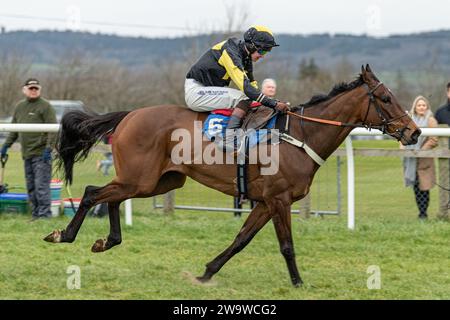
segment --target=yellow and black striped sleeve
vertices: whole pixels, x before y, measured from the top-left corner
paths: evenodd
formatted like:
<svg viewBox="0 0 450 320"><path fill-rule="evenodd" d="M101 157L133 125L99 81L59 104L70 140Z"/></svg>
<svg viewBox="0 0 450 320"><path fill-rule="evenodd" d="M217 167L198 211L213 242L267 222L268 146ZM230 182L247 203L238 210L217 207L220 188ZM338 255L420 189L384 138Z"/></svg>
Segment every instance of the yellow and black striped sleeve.
<svg viewBox="0 0 450 320"><path fill-rule="evenodd" d="M232 54L231 56L227 50L228 49L224 49L218 61L219 64L224 67L227 73L231 79L241 91L243 91L248 98L269 107L275 107L277 103L276 100L270 98L261 93L257 87L256 81L251 82L245 73L242 67L239 67L240 63L236 61L238 59L233 59Z"/></svg>

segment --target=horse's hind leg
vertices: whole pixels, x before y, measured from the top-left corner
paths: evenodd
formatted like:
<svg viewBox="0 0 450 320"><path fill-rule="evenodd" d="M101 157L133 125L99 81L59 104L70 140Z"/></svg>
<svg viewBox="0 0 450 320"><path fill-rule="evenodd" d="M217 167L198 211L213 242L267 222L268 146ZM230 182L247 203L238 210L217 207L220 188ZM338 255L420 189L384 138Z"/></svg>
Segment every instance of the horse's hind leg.
<svg viewBox="0 0 450 320"><path fill-rule="evenodd" d="M158 181L155 185L141 188L140 190L136 185L126 184L122 184L114 181L103 187L96 187L90 186L86 187L80 206L74 217L65 230L55 230L43 240L56 243L65 242L73 242L89 209L94 206L100 203L108 202L109 215L110 219L110 234L107 239L98 239L92 247L92 252L102 252L111 248L116 245L121 243L119 206L122 201L133 197L148 197L164 193L184 185L186 179L186 175L176 172L166 172Z"/></svg>
<svg viewBox="0 0 450 320"><path fill-rule="evenodd" d="M120 244L122 240L121 233L120 218L120 214L119 210L120 202L116 201L117 202L108 202L108 211L110 223L110 233L106 239L100 239L95 242L91 249L92 252L102 252L107 250L111 248L116 245Z"/></svg>
<svg viewBox="0 0 450 320"><path fill-rule="evenodd" d="M110 233L106 239L100 239L95 242L91 249L92 252L102 252L107 250L111 248L116 245L120 244L122 239L121 236L120 219L119 208L120 202L109 202L108 207L110 223ZM186 180L186 176L180 173L176 172L168 172L159 179L158 183L152 192L148 194L142 194L142 196L153 196L165 193L176 188L179 188L183 186Z"/></svg>
<svg viewBox="0 0 450 320"><path fill-rule="evenodd" d="M243 249L252 239L263 226L270 220L271 216L265 203L259 202L249 215L236 238L230 246L213 260L206 265L206 269L203 276L196 278L203 282L210 280L212 276L220 270L226 262Z"/></svg>
<svg viewBox="0 0 450 320"><path fill-rule="evenodd" d="M108 202L120 202L133 196L135 192L135 187L118 183L114 181L103 187L87 186L79 207L75 215L65 230L55 230L43 240L56 243L63 242L73 242L84 220L89 209L99 203Z"/></svg>

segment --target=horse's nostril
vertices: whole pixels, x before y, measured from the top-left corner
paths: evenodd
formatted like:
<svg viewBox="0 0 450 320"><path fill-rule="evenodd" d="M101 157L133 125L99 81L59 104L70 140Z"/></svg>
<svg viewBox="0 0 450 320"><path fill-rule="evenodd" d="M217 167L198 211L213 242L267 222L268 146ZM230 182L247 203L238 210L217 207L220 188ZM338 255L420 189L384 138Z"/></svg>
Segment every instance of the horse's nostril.
<svg viewBox="0 0 450 320"><path fill-rule="evenodd" d="M413 144L417 143L418 139L419 135L420 137L421 131L422 130L418 129L416 130L415 130L411 136L411 137Z"/></svg>

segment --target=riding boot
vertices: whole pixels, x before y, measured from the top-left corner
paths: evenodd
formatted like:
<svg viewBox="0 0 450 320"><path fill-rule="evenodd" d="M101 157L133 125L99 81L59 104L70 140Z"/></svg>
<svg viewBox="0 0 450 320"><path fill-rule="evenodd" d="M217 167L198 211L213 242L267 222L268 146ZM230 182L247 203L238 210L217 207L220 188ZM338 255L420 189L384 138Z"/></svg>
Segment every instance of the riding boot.
<svg viewBox="0 0 450 320"><path fill-rule="evenodd" d="M243 100L238 103L234 109L226 129L238 129L241 127L242 121L246 115L251 103L251 100Z"/></svg>
<svg viewBox="0 0 450 320"><path fill-rule="evenodd" d="M237 129L241 127L242 120L243 119L237 116L233 115L232 115L228 123L227 128L228 129Z"/></svg>

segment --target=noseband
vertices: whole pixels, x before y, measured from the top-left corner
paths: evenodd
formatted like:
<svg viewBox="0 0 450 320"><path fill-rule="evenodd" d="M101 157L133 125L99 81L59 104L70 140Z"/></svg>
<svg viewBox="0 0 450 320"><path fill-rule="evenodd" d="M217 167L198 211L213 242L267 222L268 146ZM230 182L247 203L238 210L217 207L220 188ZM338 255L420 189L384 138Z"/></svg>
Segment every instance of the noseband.
<svg viewBox="0 0 450 320"><path fill-rule="evenodd" d="M400 129L396 129L393 131L388 130L389 126L394 122L408 115L406 113L397 117L389 119L388 120L384 111L380 106L378 99L388 103L387 98L376 96L375 91L384 83L380 82L371 90L366 83L364 86L366 88L369 99L367 110L366 114L363 121L362 126L370 130L373 128L380 130L384 134L388 134L393 136L397 134L399 140L403 138L406 130L410 129L406 126ZM367 124L367 120L369 113L370 107L373 104L378 115L381 121L381 125L377 125Z"/></svg>

